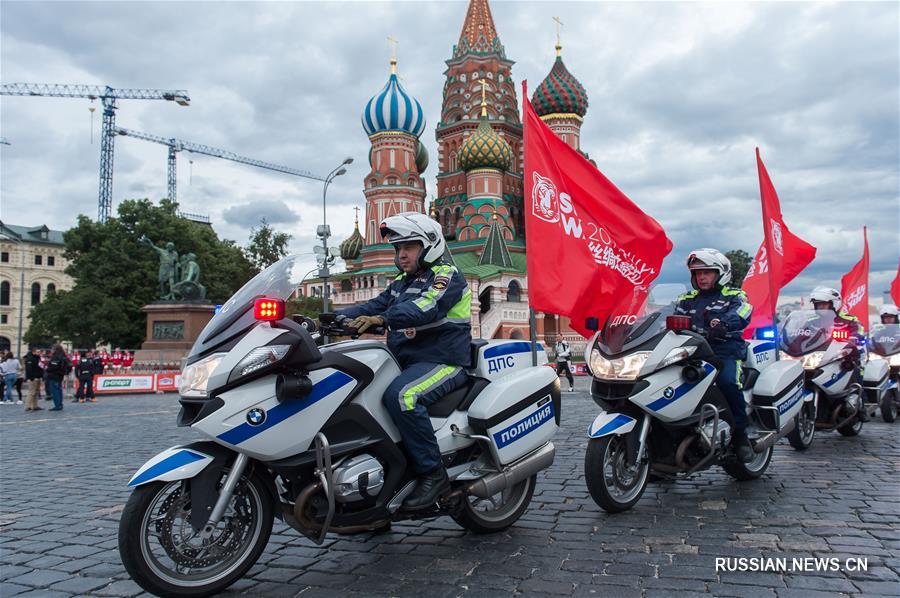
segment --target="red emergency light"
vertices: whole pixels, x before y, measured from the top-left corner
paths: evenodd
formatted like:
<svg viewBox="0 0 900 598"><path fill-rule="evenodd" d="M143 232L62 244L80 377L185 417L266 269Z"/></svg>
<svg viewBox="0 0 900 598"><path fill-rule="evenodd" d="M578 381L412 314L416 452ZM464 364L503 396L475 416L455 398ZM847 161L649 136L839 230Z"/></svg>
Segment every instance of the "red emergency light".
<svg viewBox="0 0 900 598"><path fill-rule="evenodd" d="M832 339L836 341L845 341L849 340L850 334L848 330L842 329L834 329L832 332Z"/></svg>
<svg viewBox="0 0 900 598"><path fill-rule="evenodd" d="M666 317L666 326L667 330L678 331L687 330L691 330L691 320L690 316L678 315L671 315Z"/></svg>
<svg viewBox="0 0 900 598"><path fill-rule="evenodd" d="M283 300L267 298L260 298L255 300L254 305L254 319L261 321L273 321L283 319L285 312L285 303Z"/></svg>

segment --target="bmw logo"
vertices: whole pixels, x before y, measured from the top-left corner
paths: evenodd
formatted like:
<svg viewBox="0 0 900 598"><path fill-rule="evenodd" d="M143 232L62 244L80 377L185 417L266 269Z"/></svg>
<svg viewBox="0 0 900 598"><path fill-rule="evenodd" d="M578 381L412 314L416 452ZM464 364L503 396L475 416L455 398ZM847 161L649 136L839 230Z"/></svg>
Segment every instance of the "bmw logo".
<svg viewBox="0 0 900 598"><path fill-rule="evenodd" d="M266 414L265 410L258 408L254 408L247 412L246 419L249 424L254 426L258 426L264 423L266 419Z"/></svg>
<svg viewBox="0 0 900 598"><path fill-rule="evenodd" d="M674 390L672 387L668 387L664 389L663 394L665 398L669 399L673 397L674 395Z"/></svg>

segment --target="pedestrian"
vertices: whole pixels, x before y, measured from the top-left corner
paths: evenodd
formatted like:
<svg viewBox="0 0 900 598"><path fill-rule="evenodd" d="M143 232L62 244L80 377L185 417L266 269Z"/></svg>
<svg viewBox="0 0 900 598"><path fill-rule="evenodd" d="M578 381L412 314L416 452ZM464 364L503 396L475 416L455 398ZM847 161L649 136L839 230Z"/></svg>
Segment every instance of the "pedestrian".
<svg viewBox="0 0 900 598"><path fill-rule="evenodd" d="M126 373L130 373L132 369L134 358L134 353L127 350L123 352L123 363Z"/></svg>
<svg viewBox="0 0 900 598"><path fill-rule="evenodd" d="M15 389L18 397L17 404L22 404L22 387L24 380L24 365L20 359L20 364L17 373L17 377L15 383Z"/></svg>
<svg viewBox="0 0 900 598"><path fill-rule="evenodd" d="M75 369L75 375L78 386L73 403L84 403L86 399L91 402L97 402L94 393L94 383L95 365L93 351L88 351L86 355L79 360L79 364Z"/></svg>
<svg viewBox="0 0 900 598"><path fill-rule="evenodd" d="M72 368L62 346L58 344L54 346L53 351L48 362L46 372L48 388L53 399L54 407L49 411L61 411L63 408L63 398L61 385L62 381Z"/></svg>
<svg viewBox="0 0 900 598"><path fill-rule="evenodd" d="M123 364L123 354L120 347L116 347L111 356L111 361L113 368L114 373L118 374L121 373Z"/></svg>
<svg viewBox="0 0 900 598"><path fill-rule="evenodd" d="M574 392L574 381L571 369L571 351L567 342L560 336L559 336L554 348L557 362L556 369L557 376L564 372L569 384L569 392Z"/></svg>
<svg viewBox="0 0 900 598"><path fill-rule="evenodd" d="M43 376L43 370L40 366L40 352L36 349L32 349L23 359L25 366L25 378L28 385L26 407L25 411L36 411L44 409L38 405L40 386Z"/></svg>
<svg viewBox="0 0 900 598"><path fill-rule="evenodd" d="M41 354L41 358L40 365L43 371L42 380L42 384L44 395L44 400L48 401L52 400L52 398L48 383L46 371L50 358L51 353L50 350L44 350Z"/></svg>
<svg viewBox="0 0 900 598"><path fill-rule="evenodd" d="M98 352L95 358L98 364L99 371L96 371L97 375L101 375L111 368L110 367L111 360L110 355L106 349L103 349L102 352Z"/></svg>
<svg viewBox="0 0 900 598"><path fill-rule="evenodd" d="M2 362L0 362L0 374L2 374L5 386L3 397L4 404L13 404L12 392L15 386L19 368L21 364L10 350L5 356ZM20 399L17 404L23 404Z"/></svg>

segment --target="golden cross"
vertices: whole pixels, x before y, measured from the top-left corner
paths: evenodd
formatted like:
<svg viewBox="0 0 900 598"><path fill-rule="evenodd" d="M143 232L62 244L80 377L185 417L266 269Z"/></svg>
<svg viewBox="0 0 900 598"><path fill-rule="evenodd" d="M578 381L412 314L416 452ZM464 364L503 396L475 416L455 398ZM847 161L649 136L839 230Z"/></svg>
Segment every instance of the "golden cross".
<svg viewBox="0 0 900 598"><path fill-rule="evenodd" d="M392 36L388 36L388 40L391 47L391 58L390 62L391 66L391 73L395 75L397 71L396 67L397 61L397 48L398 40Z"/></svg>
<svg viewBox="0 0 900 598"><path fill-rule="evenodd" d="M354 207L355 215L355 223L357 226L358 229L358 215L360 210L358 207Z"/></svg>
<svg viewBox="0 0 900 598"><path fill-rule="evenodd" d="M560 17L554 16L553 19L556 23L557 41L556 47L557 55L560 55L561 47L562 49L561 42L560 28L563 24L561 21Z"/></svg>

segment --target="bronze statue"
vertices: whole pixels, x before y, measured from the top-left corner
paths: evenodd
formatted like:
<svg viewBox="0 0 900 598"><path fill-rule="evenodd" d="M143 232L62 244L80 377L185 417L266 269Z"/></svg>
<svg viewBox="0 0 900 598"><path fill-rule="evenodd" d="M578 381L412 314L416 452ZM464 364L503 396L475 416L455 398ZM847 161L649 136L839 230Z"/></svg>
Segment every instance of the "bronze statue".
<svg viewBox="0 0 900 598"><path fill-rule="evenodd" d="M179 274L180 280L175 286L173 290L173 295L175 299L182 300L196 301L205 299L205 287L199 284L200 272L200 268L196 261L196 255L193 253L186 253L182 258L180 262L180 270Z"/></svg>
<svg viewBox="0 0 900 598"><path fill-rule="evenodd" d="M166 242L165 249L155 246L146 235L141 235L139 242L151 248L157 252L160 261L158 275L158 280L160 287L160 299L166 300L170 300L174 298L173 293L177 278L178 262L178 253L176 252L174 243L170 242Z"/></svg>

